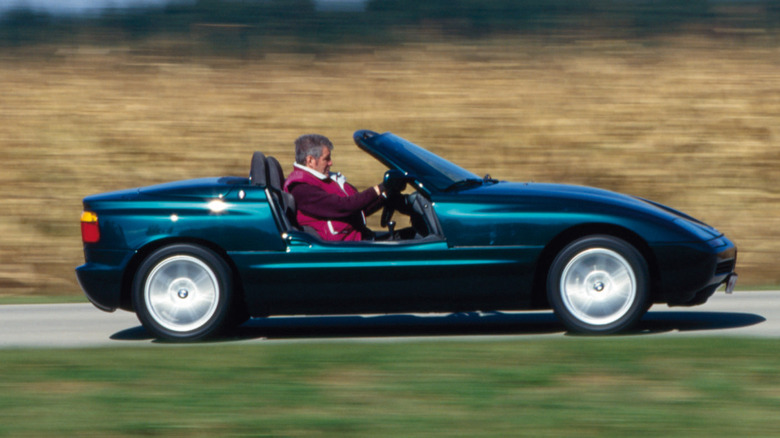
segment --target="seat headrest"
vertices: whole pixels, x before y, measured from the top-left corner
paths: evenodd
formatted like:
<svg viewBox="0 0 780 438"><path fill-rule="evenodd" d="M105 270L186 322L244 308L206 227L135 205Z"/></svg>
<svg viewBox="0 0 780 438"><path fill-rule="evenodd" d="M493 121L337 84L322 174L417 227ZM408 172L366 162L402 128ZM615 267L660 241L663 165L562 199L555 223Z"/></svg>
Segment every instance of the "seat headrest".
<svg viewBox="0 0 780 438"><path fill-rule="evenodd" d="M249 177L253 185L266 186L268 185L266 169L266 158L263 153L258 151L253 153Z"/></svg>
<svg viewBox="0 0 780 438"><path fill-rule="evenodd" d="M267 157L266 161L267 169L267 177L268 185L273 188L279 191L282 191L284 184L285 178L283 172L282 167L276 158L272 157Z"/></svg>

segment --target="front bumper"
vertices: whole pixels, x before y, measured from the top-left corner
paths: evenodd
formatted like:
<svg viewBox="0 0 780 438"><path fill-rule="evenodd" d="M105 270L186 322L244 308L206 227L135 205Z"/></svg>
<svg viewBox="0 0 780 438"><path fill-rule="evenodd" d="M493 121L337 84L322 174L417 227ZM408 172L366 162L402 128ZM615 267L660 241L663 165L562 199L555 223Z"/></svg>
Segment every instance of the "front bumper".
<svg viewBox="0 0 780 438"><path fill-rule="evenodd" d="M656 250L656 255L659 268L659 280L658 284L661 300L672 306L691 306L705 303L725 282L728 292L732 292L737 280L736 267L737 249L735 245L724 236L709 241L665 246Z"/></svg>

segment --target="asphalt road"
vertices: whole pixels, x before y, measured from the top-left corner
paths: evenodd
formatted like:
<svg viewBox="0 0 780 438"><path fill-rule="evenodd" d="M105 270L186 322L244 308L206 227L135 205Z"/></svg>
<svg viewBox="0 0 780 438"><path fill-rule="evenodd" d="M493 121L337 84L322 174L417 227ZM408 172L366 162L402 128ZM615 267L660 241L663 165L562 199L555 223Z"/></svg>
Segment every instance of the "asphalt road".
<svg viewBox="0 0 780 438"><path fill-rule="evenodd" d="M299 317L278 317L250 320L229 337L215 341L220 343L307 342L337 339L392 341L426 338L492 339L558 337L569 336L551 312L476 313L425 315ZM140 325L134 314L122 311L105 313L88 304L54 304L50 305L0 305L0 348L65 348L118 346L171 345L154 339ZM670 308L664 305L654 306L630 336L742 336L780 338L780 291L754 292L737 291L732 296L719 292L703 305L691 308Z"/></svg>

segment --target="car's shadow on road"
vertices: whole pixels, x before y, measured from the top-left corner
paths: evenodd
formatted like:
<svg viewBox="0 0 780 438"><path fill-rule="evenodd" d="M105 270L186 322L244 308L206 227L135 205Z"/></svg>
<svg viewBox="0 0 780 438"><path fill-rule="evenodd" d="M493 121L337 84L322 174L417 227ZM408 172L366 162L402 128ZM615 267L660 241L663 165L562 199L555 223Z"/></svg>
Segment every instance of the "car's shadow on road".
<svg viewBox="0 0 780 438"><path fill-rule="evenodd" d="M702 332L743 328L759 324L766 321L765 317L750 313L728 312L677 311L652 311L647 313L634 331L636 333L645 333L649 334L670 332L674 331L681 332Z"/></svg>
<svg viewBox="0 0 780 438"><path fill-rule="evenodd" d="M507 335L568 335L565 328L551 312L521 312L515 313L493 312L470 312L445 315L405 315L286 317L258 318L250 320L226 336L210 342L230 342L259 339L363 338L368 337L385 338L400 337L456 336ZM634 330L623 335L648 335L675 332L693 333L742 328L765 322L765 317L751 313L684 311L652 311L647 313ZM145 341L153 338L143 327L139 326L115 333L110 339L120 341Z"/></svg>

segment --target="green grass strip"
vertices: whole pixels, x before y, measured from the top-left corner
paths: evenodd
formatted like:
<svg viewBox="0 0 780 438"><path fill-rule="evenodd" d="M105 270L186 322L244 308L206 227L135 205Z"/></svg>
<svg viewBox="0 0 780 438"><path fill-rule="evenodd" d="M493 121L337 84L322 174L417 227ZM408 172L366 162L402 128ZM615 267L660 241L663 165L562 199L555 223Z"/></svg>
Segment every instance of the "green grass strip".
<svg viewBox="0 0 780 438"><path fill-rule="evenodd" d="M447 339L404 342L370 342L270 343L249 345L221 344L78 350L0 350L0 436L86 436L118 437L143 435L163 437L280 436L386 437L393 436L507 436L648 437L777 436L780 426L780 363L776 358L780 341L764 339L635 337L577 338L477 342Z"/></svg>
<svg viewBox="0 0 780 438"><path fill-rule="evenodd" d="M24 295L4 296L0 296L0 305L36 304L51 304L74 303L87 303L88 299L82 294L77 295Z"/></svg>

